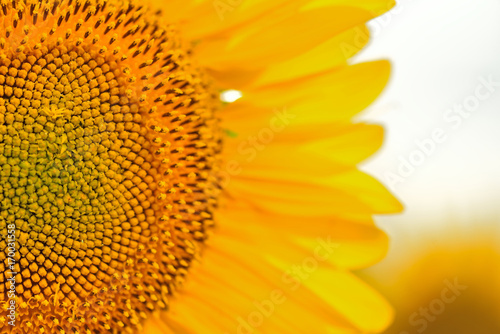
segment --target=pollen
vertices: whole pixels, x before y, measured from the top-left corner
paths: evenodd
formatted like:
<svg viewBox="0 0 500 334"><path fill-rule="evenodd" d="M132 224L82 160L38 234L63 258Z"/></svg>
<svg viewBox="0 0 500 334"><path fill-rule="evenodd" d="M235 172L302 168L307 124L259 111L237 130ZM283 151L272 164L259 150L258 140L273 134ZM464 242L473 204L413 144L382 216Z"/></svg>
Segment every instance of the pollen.
<svg viewBox="0 0 500 334"><path fill-rule="evenodd" d="M0 30L0 232L0 289L0 333L135 333L151 312L167 309L172 296L185 279L192 264L198 257L213 223L213 214L220 191L218 184L222 131L216 114L220 104L218 94L208 78L192 61L190 45L182 40L176 26L168 23L168 18L142 5L142 1L84 0L50 1L16 1L0 0L0 21L4 29ZM8 255L7 226L15 226L15 255L12 260ZM5 315L15 288L15 327L9 325Z"/></svg>

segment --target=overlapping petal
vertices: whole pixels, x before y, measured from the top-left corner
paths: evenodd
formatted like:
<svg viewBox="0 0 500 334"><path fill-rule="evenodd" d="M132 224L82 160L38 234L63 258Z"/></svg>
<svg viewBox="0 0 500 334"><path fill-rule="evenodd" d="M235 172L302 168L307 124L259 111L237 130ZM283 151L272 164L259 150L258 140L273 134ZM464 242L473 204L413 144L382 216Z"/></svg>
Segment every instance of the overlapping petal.
<svg viewBox="0 0 500 334"><path fill-rule="evenodd" d="M195 57L222 89L239 88L244 96L221 112L222 124L227 133L222 171L225 194L216 217L217 224L200 264L192 268L193 273L182 292L173 300L170 310L156 319L151 328L179 333L303 333L377 333L387 327L393 317L391 308L384 299L349 271L373 264L383 257L388 247L388 237L376 227L371 217L375 213L393 213L401 210L401 205L379 182L358 170L356 166L382 146L383 132L380 126L351 122L353 116L365 109L381 93L389 78L390 66L385 60L349 66L348 59L367 44L369 34L364 23L394 5L393 1L323 1L257 1L223 2L232 6L222 13L216 10L206 13L218 1L198 1L179 11L177 18L182 24L186 38L196 40ZM262 315L262 324L249 324L252 313L276 291L280 291L287 302L274 303L270 316ZM293 279L289 268L314 258L318 265L307 278ZM322 241L336 246L326 259L318 258L316 251Z"/></svg>

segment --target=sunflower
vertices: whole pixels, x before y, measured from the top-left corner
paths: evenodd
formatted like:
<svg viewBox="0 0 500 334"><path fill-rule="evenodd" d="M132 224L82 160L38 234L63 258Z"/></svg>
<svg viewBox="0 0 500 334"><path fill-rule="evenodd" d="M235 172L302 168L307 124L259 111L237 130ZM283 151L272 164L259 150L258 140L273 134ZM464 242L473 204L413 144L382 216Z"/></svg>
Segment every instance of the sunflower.
<svg viewBox="0 0 500 334"><path fill-rule="evenodd" d="M386 252L387 238L374 224L371 215L399 211L400 205L381 185L355 167L380 147L383 135L380 126L351 122L351 118L374 100L388 81L389 66L386 60L350 66L346 61L369 41L365 22L393 6L393 1L294 1L176 0L154 3L112 0L0 0L0 178L1 228L0 300L4 313L0 318L0 333L304 333L370 333L382 331L390 321L393 311L379 295L349 271L375 263ZM242 94L235 103L226 97Z"/></svg>
<svg viewBox="0 0 500 334"><path fill-rule="evenodd" d="M445 333L468 334L490 334L500 332L500 322L498 316L500 309L500 266L500 251L498 247L498 241L493 238L498 232L483 234L484 231L477 233L478 224L476 220L474 232L461 235L457 233L456 226L445 232L448 236L447 240L420 247L414 250L414 255L391 261L395 270L380 270L370 269L371 275L367 272L367 278L384 293L397 309L396 321L383 333L390 334L411 334L415 333L440 334Z"/></svg>

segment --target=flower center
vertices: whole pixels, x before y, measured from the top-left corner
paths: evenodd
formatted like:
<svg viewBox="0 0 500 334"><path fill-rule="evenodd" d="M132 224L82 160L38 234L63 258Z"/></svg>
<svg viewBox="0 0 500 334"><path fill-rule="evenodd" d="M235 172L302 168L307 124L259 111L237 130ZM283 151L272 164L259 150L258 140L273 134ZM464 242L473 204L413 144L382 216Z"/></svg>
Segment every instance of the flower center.
<svg viewBox="0 0 500 334"><path fill-rule="evenodd" d="M190 63L188 50L181 41L174 26L158 24L159 17L134 1L69 1L13 1L0 6L0 20L5 28L0 33L0 227L3 235L0 247L6 251L0 254L0 304L5 311L15 299L16 326L23 333L98 333L118 330L132 333L152 310L167 308L169 297L183 279L206 238L218 194L217 177L221 134L215 112L219 105L217 95L202 72ZM0 318L0 333L10 333L9 318ZM7 239L7 232L15 235L14 239Z"/></svg>

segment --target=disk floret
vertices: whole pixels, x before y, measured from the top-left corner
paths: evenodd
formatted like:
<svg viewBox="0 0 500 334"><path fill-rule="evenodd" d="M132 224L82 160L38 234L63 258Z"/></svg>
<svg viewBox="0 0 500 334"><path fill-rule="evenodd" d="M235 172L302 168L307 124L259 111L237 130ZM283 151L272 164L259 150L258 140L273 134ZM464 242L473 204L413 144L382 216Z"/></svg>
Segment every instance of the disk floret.
<svg viewBox="0 0 500 334"><path fill-rule="evenodd" d="M7 318L0 317L0 333L73 333L134 332L152 311L167 308L169 298L184 279L192 262L198 255L211 225L219 191L217 186L218 164L221 145L219 123L215 113L220 104L206 76L190 61L188 48L182 43L175 26L161 23L158 15L136 1L9 1L0 1L0 20L6 29L0 31L0 228L3 234L11 224L15 224L16 327L9 326ZM5 310L9 303L7 275L0 275L0 302ZM0 254L0 274L8 271L7 253ZM5 250L7 239L1 239L0 247Z"/></svg>

